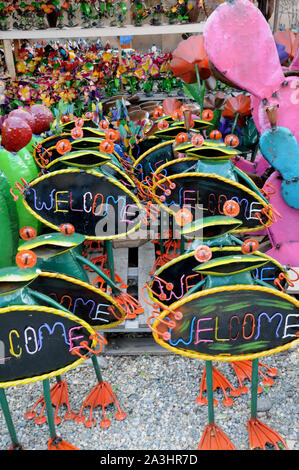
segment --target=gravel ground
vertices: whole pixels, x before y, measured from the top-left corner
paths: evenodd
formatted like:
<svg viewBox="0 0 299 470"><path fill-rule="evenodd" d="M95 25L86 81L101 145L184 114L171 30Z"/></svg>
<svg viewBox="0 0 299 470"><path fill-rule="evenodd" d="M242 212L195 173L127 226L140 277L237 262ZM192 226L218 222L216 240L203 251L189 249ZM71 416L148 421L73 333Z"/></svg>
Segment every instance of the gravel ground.
<svg viewBox="0 0 299 470"><path fill-rule="evenodd" d="M124 421L117 421L114 417L116 409L114 405L109 405L107 413L112 422L110 428L104 430L98 425L102 418L101 410L97 407L95 415L98 424L92 428L86 428L83 423L63 420L57 428L57 434L82 450L196 450L208 418L207 406L199 406L194 402L198 395L204 362L175 355L145 356L101 356L100 361L104 379L109 382L127 416ZM280 434L285 440L290 450L299 450L298 429L297 374L297 348L292 348L287 351L271 356L263 358L262 362L279 370L272 387L265 386L261 383L263 390L258 399L258 418ZM24 414L42 394L42 383L38 383L6 389L6 393L19 439L25 449L36 450L46 450L49 437L47 424L38 425L24 418ZM223 393L218 389L213 396L219 401L215 411L215 423L222 428L234 444L237 450L248 450L247 421L250 415L250 393L234 399L234 403L230 408L222 405ZM87 361L62 377L67 380L71 407L74 412L78 412L83 401L96 383L94 372L90 361ZM0 411L0 423L1 429L0 450L8 449L10 442L3 415ZM213 363L236 387L236 377L228 363ZM55 379L51 379L51 385L55 383Z"/></svg>

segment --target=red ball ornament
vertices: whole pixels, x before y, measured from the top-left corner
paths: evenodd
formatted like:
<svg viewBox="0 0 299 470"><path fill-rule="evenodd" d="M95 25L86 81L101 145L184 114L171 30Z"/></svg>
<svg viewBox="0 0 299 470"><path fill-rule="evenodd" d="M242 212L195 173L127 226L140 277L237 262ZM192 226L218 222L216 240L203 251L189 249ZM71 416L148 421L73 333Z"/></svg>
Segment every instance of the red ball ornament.
<svg viewBox="0 0 299 470"><path fill-rule="evenodd" d="M194 256L198 262L199 261L201 263L208 261L212 258L212 252L210 248L206 245L200 245L195 249Z"/></svg>
<svg viewBox="0 0 299 470"><path fill-rule="evenodd" d="M228 200L224 203L223 207L223 211L224 215L235 217L239 214L240 210L240 207L238 203L234 200Z"/></svg>
<svg viewBox="0 0 299 470"><path fill-rule="evenodd" d="M25 269L34 267L37 261L37 259L36 255L33 251L29 250L22 250L20 251L19 251L15 258L17 266L21 268L21 269Z"/></svg>
<svg viewBox="0 0 299 470"><path fill-rule="evenodd" d="M24 120L17 117L12 116L7 118L4 122L2 126L1 133L1 143L6 150L10 152L17 152L27 145L31 141L32 137L32 130L29 124Z"/></svg>
<svg viewBox="0 0 299 470"><path fill-rule="evenodd" d="M230 134L225 137L224 141L227 146L236 147L239 145L239 140L237 136L233 134Z"/></svg>
<svg viewBox="0 0 299 470"><path fill-rule="evenodd" d="M28 226L29 227L23 227L20 231L19 233L21 238L24 240L28 240L33 239L37 236L37 234L36 230L32 227Z"/></svg>
<svg viewBox="0 0 299 470"><path fill-rule="evenodd" d="M60 232L64 234L64 235L68 235L68 236L72 235L75 231L75 229L73 225L69 223L65 223L61 225L60 226Z"/></svg>
<svg viewBox="0 0 299 470"><path fill-rule="evenodd" d="M53 121L54 121L54 117L51 111L44 105L40 104L36 104L32 106L31 105L30 110L31 114L34 116L35 120L34 128L33 133L38 135L49 130L50 130L50 126Z"/></svg>
<svg viewBox="0 0 299 470"><path fill-rule="evenodd" d="M211 131L209 135L210 139L214 140L218 140L221 139L222 135L222 134L219 130L215 129L216 130Z"/></svg>
<svg viewBox="0 0 299 470"><path fill-rule="evenodd" d="M34 116L28 111L22 108L18 108L18 109L13 110L8 114L8 118L11 117L16 117L21 119L25 121L30 127L33 133L34 128L35 120Z"/></svg>
<svg viewBox="0 0 299 470"><path fill-rule="evenodd" d="M254 252L258 250L259 246L259 244L257 240L255 239L248 239L242 244L241 249L241 250L243 254L249 254Z"/></svg>

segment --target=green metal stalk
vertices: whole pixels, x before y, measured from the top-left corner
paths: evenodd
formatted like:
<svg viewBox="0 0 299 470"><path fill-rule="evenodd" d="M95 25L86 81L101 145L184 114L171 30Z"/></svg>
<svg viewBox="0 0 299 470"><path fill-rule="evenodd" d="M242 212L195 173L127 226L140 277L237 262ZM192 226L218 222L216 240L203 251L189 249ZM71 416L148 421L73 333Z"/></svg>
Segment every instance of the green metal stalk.
<svg viewBox="0 0 299 470"><path fill-rule="evenodd" d="M206 369L206 382L207 388L208 408L208 415L209 425L214 424L214 410L213 389L213 384L212 365L212 361L205 361Z"/></svg>
<svg viewBox="0 0 299 470"><path fill-rule="evenodd" d="M113 283L115 284L115 276L114 259L113 248L112 244L112 240L105 240L104 242L104 246L107 253L107 260L108 268L110 273L110 277ZM113 292L116 292L116 290L113 286L112 288Z"/></svg>
<svg viewBox="0 0 299 470"><path fill-rule="evenodd" d="M258 377L259 359L257 358L253 360L252 361L252 367L251 388L251 418L256 418L257 416L257 397L258 381Z"/></svg>
<svg viewBox="0 0 299 470"><path fill-rule="evenodd" d="M45 402L48 421L48 425L51 439L56 437L56 432L53 413L51 397L50 386L49 379L44 379L43 382L44 400Z"/></svg>
<svg viewBox="0 0 299 470"><path fill-rule="evenodd" d="M103 382L103 380L100 368L98 363L97 358L94 354L91 359L92 359L93 366L96 374L97 379L99 382Z"/></svg>
<svg viewBox="0 0 299 470"><path fill-rule="evenodd" d="M181 234L180 252L180 254L184 254L185 250L185 239L183 234Z"/></svg>
<svg viewBox="0 0 299 470"><path fill-rule="evenodd" d="M118 293L121 292L121 289L101 270L94 264L87 259L80 255L76 255L77 260L88 266L103 278L106 282L112 289L113 291Z"/></svg>

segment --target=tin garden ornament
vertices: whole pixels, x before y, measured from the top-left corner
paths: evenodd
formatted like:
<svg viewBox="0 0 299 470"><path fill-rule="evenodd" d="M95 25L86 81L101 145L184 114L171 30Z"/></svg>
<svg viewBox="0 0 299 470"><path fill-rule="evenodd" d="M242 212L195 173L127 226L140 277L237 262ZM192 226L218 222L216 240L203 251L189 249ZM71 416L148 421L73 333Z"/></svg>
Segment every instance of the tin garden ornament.
<svg viewBox="0 0 299 470"><path fill-rule="evenodd" d="M143 310L138 302L123 291L114 272L113 258L107 246L105 252L95 258L95 263L80 254L86 237L75 233L69 235L53 233L33 238L20 245L19 252L29 251L36 256L36 265L40 271L40 276L31 284L43 295L48 296L86 322L97 331L119 324L127 318L133 318ZM86 427L94 426L96 422L93 416L93 410L101 406L104 418L100 423L101 427L106 428L110 426L111 422L106 416L105 407L114 402L117 408L116 419L123 419L127 416L121 409L109 383L104 381L96 358L92 357L92 362L98 382L83 403L79 413L72 418L77 422L83 422ZM63 398L67 393L67 386L65 381L62 393L59 379L57 384L51 390L52 403L56 406L55 418L58 423L62 420L57 414ZM42 424L44 420L42 407L40 414L36 416L36 409L38 405L43 405L44 396L35 403L30 411L25 414L28 419L35 419L36 424ZM90 269L98 274L94 281L101 282L102 288L97 288L90 284L86 269ZM90 407L90 416L88 420L83 413L85 407ZM111 294L102 290L105 284L111 290ZM57 399L58 394L61 398Z"/></svg>
<svg viewBox="0 0 299 470"><path fill-rule="evenodd" d="M77 449L57 436L55 425L59 423L58 417L53 415L52 404L57 404L51 401L49 382L49 377L57 377L76 366L95 353L99 353L105 340L99 335L85 322L74 315L53 299L29 287L39 275L39 271L33 267L36 257L27 250L20 253L16 260L20 267L10 267L2 269L0 274L1 304L0 312L1 318L1 338L6 346L4 351L9 351L9 356L4 359L4 363L1 368L0 401L12 442L11 449L21 449L22 447L18 439L6 398L4 388L43 380L44 393L44 407L47 412L47 418L40 421L48 421L50 436L48 450L72 450ZM67 407L66 419L72 419L76 416L71 412L69 405L67 391L64 387L64 383L59 378L58 388L65 393L55 394ZM27 269L25 260L31 255L29 267Z"/></svg>
<svg viewBox="0 0 299 470"><path fill-rule="evenodd" d="M205 377L208 399L209 423L206 427L198 449L211 449L233 450L234 446L223 432L214 422L213 380L218 379L212 365L213 360L240 362L252 360L251 416L248 422L249 444L250 448L264 448L268 442L277 448L288 448L281 436L257 419L258 372L259 358L282 351L298 343L298 326L299 304L296 299L253 277L252 273L253 267L268 263L269 258L256 253L232 255L218 257L214 260L211 248L203 243L196 248L194 255L200 264L193 271L204 275L203 279L194 286L179 300L166 307L162 313L154 315L153 334L156 341L162 346L177 354L206 361ZM240 382L240 387L231 391L231 395L238 396L243 390ZM233 400L226 395L224 402L228 407ZM243 253L249 252L251 248L243 245ZM158 304L163 308L163 303Z"/></svg>

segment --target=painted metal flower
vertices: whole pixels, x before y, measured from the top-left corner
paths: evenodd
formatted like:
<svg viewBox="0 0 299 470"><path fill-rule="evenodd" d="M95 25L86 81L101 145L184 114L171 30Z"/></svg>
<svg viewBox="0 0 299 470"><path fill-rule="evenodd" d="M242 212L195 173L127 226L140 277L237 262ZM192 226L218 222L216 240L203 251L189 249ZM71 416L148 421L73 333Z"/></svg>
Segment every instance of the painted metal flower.
<svg viewBox="0 0 299 470"><path fill-rule="evenodd" d="M196 69L196 65L201 79L205 79L209 78L211 74L209 66L209 59L204 44L203 35L199 35L197 36L192 36L185 40L181 41L173 53L173 57L170 63L170 68L175 76L180 78L188 84L197 82Z"/></svg>

